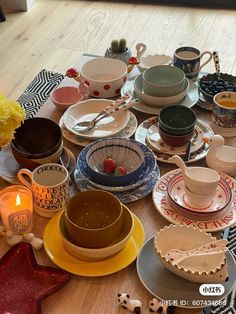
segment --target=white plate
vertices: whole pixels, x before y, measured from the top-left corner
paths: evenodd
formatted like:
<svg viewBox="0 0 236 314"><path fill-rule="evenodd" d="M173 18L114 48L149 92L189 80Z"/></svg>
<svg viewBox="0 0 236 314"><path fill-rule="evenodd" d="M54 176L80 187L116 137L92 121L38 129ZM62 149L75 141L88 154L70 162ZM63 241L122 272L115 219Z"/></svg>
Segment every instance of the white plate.
<svg viewBox="0 0 236 314"><path fill-rule="evenodd" d="M199 98L199 94L197 85L193 82L194 81L189 80L190 84L188 92L184 99L177 104L179 104L187 107L190 108L196 104L198 102ZM150 114L159 114L161 108L157 108L149 106L142 102L138 102L133 108L141 112L147 113ZM127 80L125 84L123 86L121 90L121 94L122 96L126 94L128 94L134 98L137 98L134 89L133 84L134 80Z"/></svg>
<svg viewBox="0 0 236 314"><path fill-rule="evenodd" d="M223 230L227 228L236 223L236 182L229 176L221 173L221 175L226 181L230 187L232 194L232 202L227 211L224 211L220 217L220 214L217 218L204 221L192 219L186 217L176 212L168 203L166 194L168 185L171 180L172 180L173 176L179 173L181 169L176 169L167 173L160 178L156 183L153 190L152 196L154 205L158 211L165 219L174 224L181 224L190 225L198 228L208 232L214 232L218 231Z"/></svg>
<svg viewBox="0 0 236 314"><path fill-rule="evenodd" d="M76 135L92 140L108 137L116 134L122 130L126 126L130 119L130 112L127 110L120 110L115 112L111 115L101 120L96 124L94 128L86 131L75 131L73 127L79 122L92 120L99 113L107 106L113 102L113 100L97 99L88 99L90 100L83 101L77 104L73 105L67 109L63 116L63 122L68 130L69 130Z"/></svg>
<svg viewBox="0 0 236 314"><path fill-rule="evenodd" d="M138 127L135 133L135 140L140 142L144 144L148 144L147 141L147 137L148 131L150 127L158 122L158 117L154 116L142 122ZM197 161L205 157L206 157L209 148L208 144L203 144L197 151L193 152L191 152L189 161L186 161L186 163L189 163ZM214 135L213 131L212 130L207 124L200 120L197 120L197 124L196 124L201 130L203 134L203 137L209 137L209 138ZM167 163L171 163L171 162L167 160L170 158L170 154L165 154L167 153L155 151L156 156L159 161Z"/></svg>
<svg viewBox="0 0 236 314"><path fill-rule="evenodd" d="M137 271L139 278L146 289L155 297L164 301L164 304L187 308L201 308L217 304L221 305L224 298L231 292L235 285L236 275L236 266L233 255L228 251L226 254L227 262L227 266L229 274L229 281L222 283L225 289L223 295L217 296L210 296L208 295L204 296L199 293L199 284L188 281L174 274L165 268L157 256L154 245L154 236L146 241L141 249L137 259ZM186 310L182 313L189 313L190 311Z"/></svg>
<svg viewBox="0 0 236 314"><path fill-rule="evenodd" d="M69 141L77 145L85 147L86 146L92 143L93 141L82 137L78 135L76 135L66 128L63 122L63 118L62 116L59 122L59 125L61 128L63 136ZM131 112L130 113L130 117L129 121L123 130L122 130L115 135L117 137L125 138L129 138L133 135L137 128L138 124L136 116Z"/></svg>
<svg viewBox="0 0 236 314"><path fill-rule="evenodd" d="M161 152L166 154L173 155L177 154L178 155L184 155L186 152L187 147L188 143L180 147L170 146L163 142L159 134L158 123L156 123L149 128L148 131L146 139L149 145L153 150ZM191 147L191 153L195 152L200 149L203 145L204 143L202 139L203 139L203 132L200 127L197 124L195 128L195 133L193 139L193 141Z"/></svg>

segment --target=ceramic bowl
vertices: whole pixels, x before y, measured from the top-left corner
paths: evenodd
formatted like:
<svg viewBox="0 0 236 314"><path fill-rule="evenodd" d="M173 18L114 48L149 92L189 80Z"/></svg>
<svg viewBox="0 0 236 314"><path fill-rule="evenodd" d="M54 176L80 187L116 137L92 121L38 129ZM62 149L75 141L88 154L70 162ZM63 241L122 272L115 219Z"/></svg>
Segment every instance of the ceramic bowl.
<svg viewBox="0 0 236 314"><path fill-rule="evenodd" d="M165 97L173 96L178 94L184 91L185 87L185 73L180 69L173 66L167 65L159 65L146 69L143 73L143 87L145 94L152 96Z"/></svg>
<svg viewBox="0 0 236 314"><path fill-rule="evenodd" d="M189 89L189 80L185 78L185 86L184 91L176 95L168 97L161 97L151 96L144 93L143 86L142 74L138 76L137 76L135 80L134 81L134 89L138 98L143 102L153 107L163 107L170 104L174 104L181 101L187 94Z"/></svg>
<svg viewBox="0 0 236 314"><path fill-rule="evenodd" d="M19 154L18 153L13 146L11 146L12 152L13 155L16 160L21 166L21 167L26 168L30 170L34 170L36 168L40 165L50 163L57 163L59 160L62 154L63 148L63 143L62 141L61 145L56 152L48 156L43 158L33 159L23 157Z"/></svg>
<svg viewBox="0 0 236 314"><path fill-rule="evenodd" d="M134 219L132 214L129 209L125 206L123 206L123 221L122 226L120 232L111 245L101 248L87 248L79 246L73 243L73 241L70 237L66 229L64 213L62 213L59 219L58 225L58 229L62 240L63 245L68 252L76 258L88 261L96 261L105 259L113 255L118 253L126 244L131 237L133 232L134 226Z"/></svg>
<svg viewBox="0 0 236 314"><path fill-rule="evenodd" d="M62 112L66 111L70 106L82 100L83 100L84 96L85 95L81 94L78 88L79 87L68 86L64 86L62 87L57 88L50 94L50 98L51 100L59 111Z"/></svg>
<svg viewBox="0 0 236 314"><path fill-rule="evenodd" d="M103 57L101 58L94 59L85 63L81 68L80 72L81 76L85 82L89 87L89 95L93 97L100 98L109 98L114 97L120 95L120 90L126 79L127 72L127 68L126 64L122 61L116 59Z"/></svg>
<svg viewBox="0 0 236 314"><path fill-rule="evenodd" d="M20 156L25 157L30 159L34 159L43 158L49 156L57 151L61 145L62 141L62 133L61 129L57 123L49 119L40 117L26 119L22 125L17 129L15 133L14 138L11 143L11 145L15 152Z"/></svg>
<svg viewBox="0 0 236 314"><path fill-rule="evenodd" d="M87 152L86 156L86 160L88 168L88 172L93 180L98 183L110 186L124 186L128 185L136 180L139 176L143 169L145 157L144 152L142 148L136 141L128 139L116 138L106 139L97 141L92 144ZM106 174L103 169L103 161L108 157L109 157L115 160L117 166L122 166L126 168L127 174L122 175Z"/></svg>
<svg viewBox="0 0 236 314"><path fill-rule="evenodd" d="M118 198L109 192L98 190L90 190L86 191L80 192L73 196L67 203L65 211L65 223L67 231L74 243L80 246L90 248L99 248L108 246L115 240L120 233L123 221L123 208Z"/></svg>
<svg viewBox="0 0 236 314"><path fill-rule="evenodd" d="M226 280L228 276L225 252L214 252L208 253L208 259L206 254L195 256L190 256L175 264L167 258L167 252L173 249L184 251L191 250L217 240L217 239L210 234L192 226L178 225L174 225L170 225L165 227L158 232L154 240L154 244L156 249L158 258L167 269L179 276L189 281L203 283L213 283L222 282Z"/></svg>
<svg viewBox="0 0 236 314"><path fill-rule="evenodd" d="M197 119L196 115L192 109L184 106L178 105L170 105L161 109L159 116L159 125L162 130L169 134L174 135L184 135L189 133L193 130L196 123Z"/></svg>
<svg viewBox="0 0 236 314"><path fill-rule="evenodd" d="M148 55L144 57L141 57L140 62L137 66L140 72L143 72L148 68L159 65L170 65L172 61L172 59L170 56L166 55L163 55L156 54L152 55Z"/></svg>
<svg viewBox="0 0 236 314"><path fill-rule="evenodd" d="M159 127L159 134L163 142L170 146L176 147L180 147L184 145L192 139L194 135L195 131L194 127L189 133L182 135L172 135L168 133L161 129L160 125Z"/></svg>

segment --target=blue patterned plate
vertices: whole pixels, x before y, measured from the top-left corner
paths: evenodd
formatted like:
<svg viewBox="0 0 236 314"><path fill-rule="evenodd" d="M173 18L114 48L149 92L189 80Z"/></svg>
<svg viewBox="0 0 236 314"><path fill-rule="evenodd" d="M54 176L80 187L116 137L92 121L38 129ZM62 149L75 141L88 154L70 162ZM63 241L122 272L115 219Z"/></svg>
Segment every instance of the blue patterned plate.
<svg viewBox="0 0 236 314"><path fill-rule="evenodd" d="M138 186L138 187L128 191L112 192L115 196L117 196L122 203L129 203L140 199L143 198L152 192L154 186L157 181L160 177L160 173L159 168L156 164L156 166L149 179L149 180L142 184ZM78 168L77 167L74 173L74 177L77 187L82 191L90 190L91 189L95 189L95 188L82 174Z"/></svg>
<svg viewBox="0 0 236 314"><path fill-rule="evenodd" d="M86 155L91 146L92 145L89 145L82 150L77 160L77 167L80 171L83 176L87 178L85 179L92 185L97 188L113 192L123 191L127 191L135 188L147 181L150 177L151 176L156 165L156 159L151 149L150 149L145 145L141 143L137 143L142 149L144 152L145 164L142 172L137 180L129 185L125 186L117 186L115 187L102 185L95 182L94 182L89 173L88 168L86 161Z"/></svg>

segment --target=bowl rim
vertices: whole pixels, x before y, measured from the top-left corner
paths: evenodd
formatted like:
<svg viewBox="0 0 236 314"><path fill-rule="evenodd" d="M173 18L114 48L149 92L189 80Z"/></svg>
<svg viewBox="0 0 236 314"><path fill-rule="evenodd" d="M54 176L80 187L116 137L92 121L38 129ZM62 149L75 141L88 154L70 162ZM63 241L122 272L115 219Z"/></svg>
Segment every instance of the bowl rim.
<svg viewBox="0 0 236 314"><path fill-rule="evenodd" d="M139 150L142 154L142 159L143 159L137 168L136 168L130 172L121 176L114 177L108 174L101 172L97 171L93 169L88 161L88 157L87 157L91 148L95 147L93 146L101 142L105 142L104 139L102 139L98 140L91 144L91 146L87 152L85 157L88 168L97 174L106 177L104 178L109 178L112 180L111 178L124 177L128 178L126 177L129 175L133 175L134 173L135 172L141 169L141 167L143 167L145 160L145 156L144 152L141 147L137 144L135 140L128 139L115 137L111 139L114 140L122 140L126 142L132 142ZM106 139L106 140L110 141L111 140L110 138ZM116 146L115 144L112 145Z"/></svg>
<svg viewBox="0 0 236 314"><path fill-rule="evenodd" d="M110 82L112 83L117 81L123 78L127 75L127 71L128 69L126 64L122 61L118 59L103 57L99 57L101 58L98 58L90 60L83 64L80 70L80 72L81 76L85 78L85 79L95 83L103 83ZM84 73L85 68L88 63L96 63L101 61L104 62L113 62L122 66L123 66L123 73L116 77L117 78L106 80L97 80L91 77Z"/></svg>
<svg viewBox="0 0 236 314"><path fill-rule="evenodd" d="M65 216L66 218L72 226L80 230L91 232L96 232L103 231L110 228L114 225L122 218L123 214L123 208L122 204L118 198L113 194L110 192L102 190L96 189L92 189L90 190L82 191L78 193L77 193L70 198L65 207ZM76 198L80 193L87 193L85 192L90 193L88 192L92 193L96 192L108 194L118 201L120 206L120 209L119 214L114 221L110 224L104 227L100 228L87 228L79 226L76 224L69 218L68 213L68 205L71 200Z"/></svg>
<svg viewBox="0 0 236 314"><path fill-rule="evenodd" d="M64 214L65 217L65 211L62 211L58 220L58 229L61 236L63 238L69 243L72 247L77 248L82 252L86 252L91 251L95 253L98 252L104 252L111 249L116 248L122 242L127 242L130 237L131 239L134 229L134 217L132 213L128 208L126 205L125 207L122 203L123 211L126 211L131 219L131 225L129 231L120 241L113 244L109 245L105 247L97 248L89 248L80 246L76 244L71 241L61 232L60 223L61 220Z"/></svg>

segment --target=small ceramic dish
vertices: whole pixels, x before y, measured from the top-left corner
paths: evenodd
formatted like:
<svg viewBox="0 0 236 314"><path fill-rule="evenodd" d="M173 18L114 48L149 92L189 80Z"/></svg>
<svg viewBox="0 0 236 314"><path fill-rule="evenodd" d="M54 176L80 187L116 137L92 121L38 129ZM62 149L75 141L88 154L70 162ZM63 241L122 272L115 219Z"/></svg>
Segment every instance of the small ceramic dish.
<svg viewBox="0 0 236 314"><path fill-rule="evenodd" d="M80 72L81 76L84 81L89 87L89 95L93 97L102 98L111 98L120 95L120 90L126 79L127 72L127 68L126 64L122 61L116 59L110 58L100 57L102 58L97 58L86 62L81 68Z"/></svg>
<svg viewBox="0 0 236 314"><path fill-rule="evenodd" d="M78 87L70 86L64 86L54 89L53 91L50 95L50 98L51 100L59 111L62 112L66 111L71 105L73 105L78 102L83 100L84 96L81 92L80 92Z"/></svg>
<svg viewBox="0 0 236 314"><path fill-rule="evenodd" d="M231 190L229 186L225 180L221 177L220 181L217 187L215 196L213 197L197 195L194 203L191 197L192 193L187 191L184 182L182 173L177 173L179 174L174 175L172 179L169 183L167 189L167 197L168 201L173 209L177 212L191 219L208 220L216 217L223 214L225 210L227 211L231 203L232 195Z"/></svg>
<svg viewBox="0 0 236 314"><path fill-rule="evenodd" d="M142 74L136 77L134 81L134 90L138 97L140 101L142 101L147 104L154 107L163 107L167 105L174 104L180 102L187 95L189 88L189 81L187 78L185 81L184 91L176 95L168 97L163 97L151 96L144 93L143 86Z"/></svg>
<svg viewBox="0 0 236 314"><path fill-rule="evenodd" d="M89 121L93 119L99 113L105 108L113 102L112 100L100 99L91 99L80 102L79 104L72 105L64 114L63 117L63 122L68 130L75 134L88 139L93 140L112 136L121 131L126 126L130 119L130 115L128 110L120 110L113 113L112 115L100 120L92 129L85 131L79 131L74 129L75 125L80 122L85 121Z"/></svg>
<svg viewBox="0 0 236 314"><path fill-rule="evenodd" d="M141 148L143 150L144 154L144 165L142 170L140 173L139 177L128 185L124 186L123 184L120 186L112 186L104 185L102 182L101 184L94 182L92 177L90 176L86 160L86 156L88 151L90 147L90 145L89 145L83 149L79 155L77 162L77 167L82 174L85 179L95 187L99 189L101 189L113 192L119 192L131 190L135 188L137 188L136 189L147 181L153 174L154 170L156 166L156 159L153 152L145 145L141 143L137 142L136 142Z"/></svg>
<svg viewBox="0 0 236 314"><path fill-rule="evenodd" d="M115 240L120 232L123 221L123 208L121 203L118 198L109 192L100 190L92 190L80 192L71 197L66 205L65 212L65 223L67 231L74 243L80 246L91 248L99 248L107 246Z"/></svg>
<svg viewBox="0 0 236 314"><path fill-rule="evenodd" d="M162 130L171 135L185 135L189 133L193 130L196 123L197 119L195 112L190 108L185 107L181 105L169 105L169 106L162 108L160 112L159 119L159 126Z"/></svg>
<svg viewBox="0 0 236 314"><path fill-rule="evenodd" d="M224 73L220 73L220 78L219 80L215 72L212 74L207 74L200 78L199 83L199 89L202 94L206 99L207 101L212 102L213 102L213 98L217 93L227 91L236 91L236 76L231 75Z"/></svg>
<svg viewBox="0 0 236 314"><path fill-rule="evenodd" d="M203 283L211 283L224 282L228 276L225 253L224 251L216 252L211 252L187 257L178 263L174 263L166 257L168 251L175 249L183 251L191 250L217 240L216 238L205 232L191 226L177 225L169 225L160 230L155 237L154 242L158 258L167 269L179 276L189 281Z"/></svg>
<svg viewBox="0 0 236 314"><path fill-rule="evenodd" d="M143 168L145 160L144 152L141 146L133 140L128 139L116 138L111 139L106 139L97 141L91 144L87 152L86 157L87 167L90 175L95 182L106 185L111 186L115 186L128 185L132 182L137 180ZM116 167L124 167L127 171L127 173L122 175L116 175L116 169L110 174L105 173L103 165L104 162L108 157L116 163Z"/></svg>
<svg viewBox="0 0 236 314"><path fill-rule="evenodd" d="M140 62L137 66L140 72L142 72L146 70L148 68L159 65L169 65L172 63L172 59L170 56L162 54L163 55L155 54L153 55L148 55L140 58Z"/></svg>
<svg viewBox="0 0 236 314"><path fill-rule="evenodd" d="M92 248L87 248L79 246L74 244L68 233L66 229L64 213L61 214L58 221L58 230L64 247L66 251L73 256L81 260L92 261L96 261L105 259L109 257L118 253L125 245L131 237L133 232L134 226L134 219L132 214L128 208L123 205L123 221L121 230L119 234L112 244L108 246L101 248L94 249Z"/></svg>
<svg viewBox="0 0 236 314"><path fill-rule="evenodd" d="M165 97L174 96L184 91L186 85L185 82L186 82L185 73L180 69L176 67L168 65L160 65L148 68L144 71L142 75L143 79L143 87L145 94L152 96Z"/></svg>

